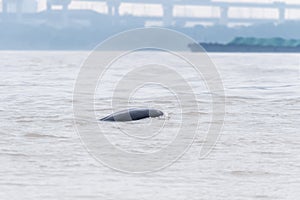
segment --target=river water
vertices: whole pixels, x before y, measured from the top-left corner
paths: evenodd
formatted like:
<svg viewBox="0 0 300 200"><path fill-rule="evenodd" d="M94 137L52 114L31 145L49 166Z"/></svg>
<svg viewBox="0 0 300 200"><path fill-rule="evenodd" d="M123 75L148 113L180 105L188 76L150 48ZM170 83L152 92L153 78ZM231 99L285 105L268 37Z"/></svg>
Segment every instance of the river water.
<svg viewBox="0 0 300 200"><path fill-rule="evenodd" d="M18 52L1 51L0 56L0 122L1 126L0 133L0 199L41 199L45 200L60 199L104 199L108 200L173 199L183 200L214 199L297 199L300 194L300 54L209 54L219 72L223 82L226 99L226 115L222 131L216 145L207 157L199 158L201 134L183 156L171 165L158 171L142 174L124 173L110 168L99 162L90 155L82 143L75 127L72 107L74 86L82 63L89 52ZM109 125L106 129L108 139L115 145L128 151L140 151L151 152L160 146L166 146L173 135L157 137L146 146L142 143L134 143L114 134L116 127ZM158 99L162 90L152 87L151 93L141 90L143 98L136 98L136 105L141 106L146 101L148 106L153 104L153 95L162 104L158 105L169 115L162 119L154 119L156 123L162 120L179 122L176 100L172 101L166 97ZM205 131L210 116L209 99L204 87L199 87L201 124L200 131ZM102 93L98 91L96 95L96 115L100 117L110 114L110 110L106 109L107 103L105 95L107 91ZM143 62L140 55L118 63L119 67L125 67L133 62ZM129 123L131 127L140 125L149 121L145 120L136 124ZM191 119L200 113L189 111ZM178 62L170 60L174 66ZM134 132L139 134L138 128Z"/></svg>

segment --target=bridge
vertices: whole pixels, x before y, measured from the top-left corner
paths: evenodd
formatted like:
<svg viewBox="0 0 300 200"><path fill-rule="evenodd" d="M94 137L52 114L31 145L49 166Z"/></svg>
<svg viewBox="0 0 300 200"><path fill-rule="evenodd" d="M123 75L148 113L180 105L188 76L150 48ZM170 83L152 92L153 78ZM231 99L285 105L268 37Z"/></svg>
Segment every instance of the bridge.
<svg viewBox="0 0 300 200"><path fill-rule="evenodd" d="M228 25L230 23L246 23L250 24L270 22L281 23L290 20L286 18L286 10L295 10L300 12L300 4L287 4L283 2L266 3L240 2L223 2L219 0L211 1L213 0L47 0L47 11L50 11L54 8L61 7L61 12L67 12L71 3L74 2L100 2L105 3L108 11L106 15L111 17L111 18L115 23L122 19L127 19L125 17L136 18L145 22L148 21L161 21L164 26L171 26L180 21L181 24L185 24L188 22L206 22L216 24ZM161 16L150 16L146 14L141 16L120 15L120 7L122 4L143 5L148 4L161 6L163 13ZM177 6L189 6L194 7L198 6L217 9L219 14L213 17L204 17L185 15L176 16L173 9ZM243 9L245 8L264 9L271 10L276 12L277 17L273 18L245 17L241 18L231 17L229 15L231 9ZM22 16L22 3L26 0L2 0L2 13L4 14L8 12L8 5L15 4L16 10L15 12L17 16Z"/></svg>

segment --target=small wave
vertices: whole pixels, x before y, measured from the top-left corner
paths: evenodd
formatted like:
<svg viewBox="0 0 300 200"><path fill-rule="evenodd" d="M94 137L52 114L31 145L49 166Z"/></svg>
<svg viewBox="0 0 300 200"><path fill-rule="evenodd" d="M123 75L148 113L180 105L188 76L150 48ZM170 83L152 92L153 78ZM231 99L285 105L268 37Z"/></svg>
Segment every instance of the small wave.
<svg viewBox="0 0 300 200"><path fill-rule="evenodd" d="M0 156L1 154L4 155L5 155L17 157L28 157L28 155L22 153L18 153L6 152L0 152Z"/></svg>
<svg viewBox="0 0 300 200"><path fill-rule="evenodd" d="M274 174L269 172L263 171L252 171L244 170L246 171L238 170L233 170L235 171L230 171L230 174L237 176L262 176L269 175Z"/></svg>
<svg viewBox="0 0 300 200"><path fill-rule="evenodd" d="M24 137L33 138L69 138L65 136L52 135L46 134L32 133L28 133L24 135Z"/></svg>

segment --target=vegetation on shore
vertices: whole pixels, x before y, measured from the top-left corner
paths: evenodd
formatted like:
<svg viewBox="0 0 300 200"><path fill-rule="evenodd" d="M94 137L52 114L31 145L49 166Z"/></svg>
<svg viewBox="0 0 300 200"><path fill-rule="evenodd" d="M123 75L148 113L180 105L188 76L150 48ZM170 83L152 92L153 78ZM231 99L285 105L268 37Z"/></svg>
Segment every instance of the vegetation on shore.
<svg viewBox="0 0 300 200"><path fill-rule="evenodd" d="M300 40L292 39L286 39L278 37L274 38L264 38L246 37L236 37L236 38L231 41L232 42L227 43L227 45L240 45L253 46L272 47L300 47Z"/></svg>

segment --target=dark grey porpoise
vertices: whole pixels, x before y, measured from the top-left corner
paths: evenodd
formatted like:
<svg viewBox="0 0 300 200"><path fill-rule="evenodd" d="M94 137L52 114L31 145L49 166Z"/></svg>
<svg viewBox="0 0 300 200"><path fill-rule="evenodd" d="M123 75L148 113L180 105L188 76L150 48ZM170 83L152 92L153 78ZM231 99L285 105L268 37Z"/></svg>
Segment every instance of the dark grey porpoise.
<svg viewBox="0 0 300 200"><path fill-rule="evenodd" d="M132 109L123 110L112 114L99 120L104 121L131 121L138 120L151 117L151 118L156 117L162 116L163 114L163 112L159 110L154 109L142 108L130 108Z"/></svg>

